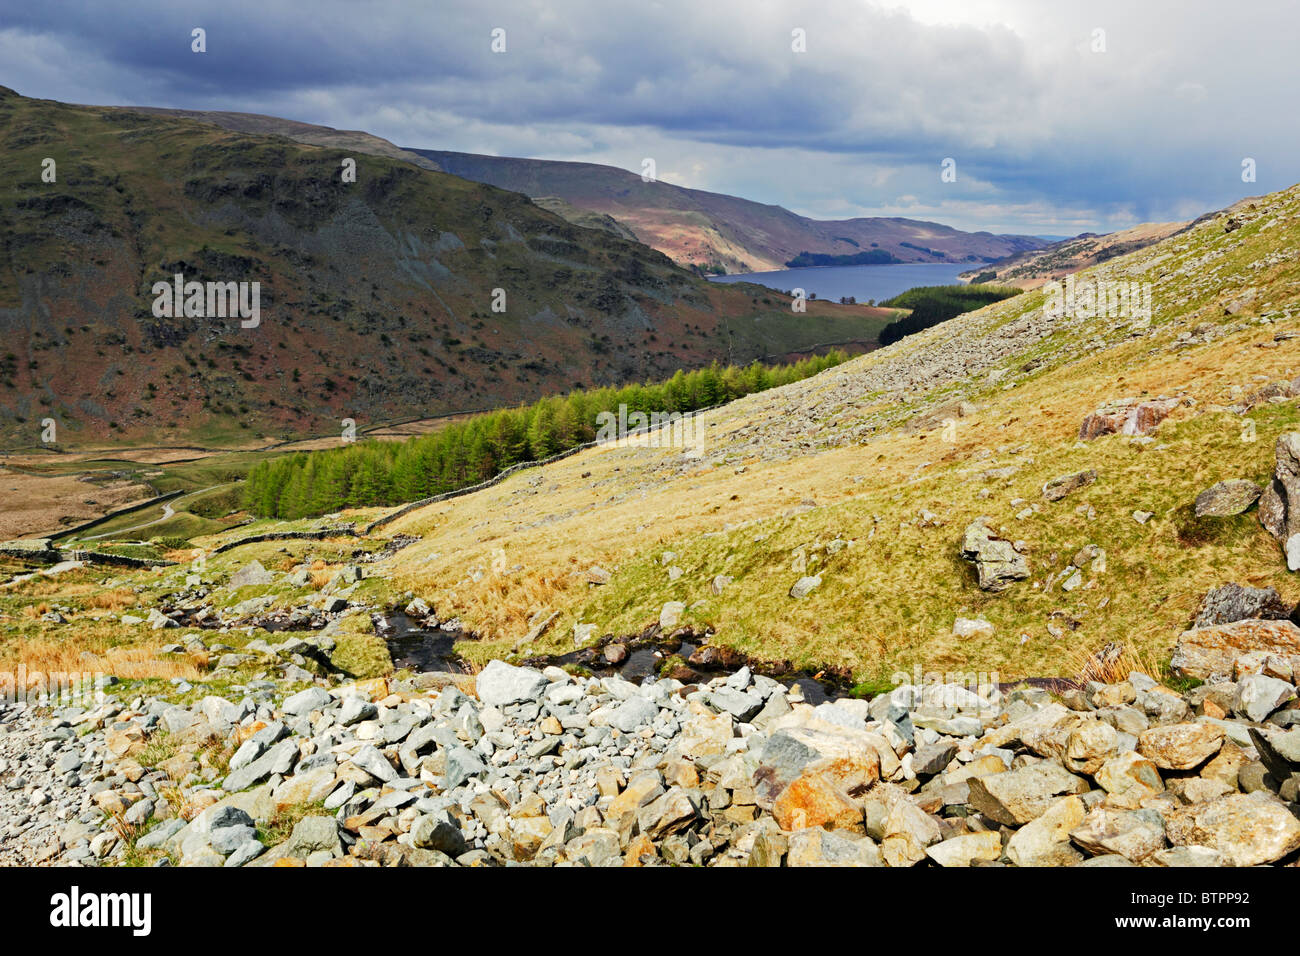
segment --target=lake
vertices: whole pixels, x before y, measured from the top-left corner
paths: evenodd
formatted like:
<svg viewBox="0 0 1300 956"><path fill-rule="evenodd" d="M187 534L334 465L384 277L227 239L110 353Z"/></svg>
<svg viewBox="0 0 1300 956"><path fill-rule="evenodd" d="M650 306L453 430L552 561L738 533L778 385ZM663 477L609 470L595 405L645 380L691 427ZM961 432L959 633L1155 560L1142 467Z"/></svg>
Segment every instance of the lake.
<svg viewBox="0 0 1300 956"><path fill-rule="evenodd" d="M815 293L817 298L837 301L843 296L855 296L858 303L863 304L869 299L878 302L918 286L959 284L958 274L976 267L973 263L957 264L908 263L896 264L814 267L710 277L712 281L728 283L752 282L780 291L802 288L809 294Z"/></svg>

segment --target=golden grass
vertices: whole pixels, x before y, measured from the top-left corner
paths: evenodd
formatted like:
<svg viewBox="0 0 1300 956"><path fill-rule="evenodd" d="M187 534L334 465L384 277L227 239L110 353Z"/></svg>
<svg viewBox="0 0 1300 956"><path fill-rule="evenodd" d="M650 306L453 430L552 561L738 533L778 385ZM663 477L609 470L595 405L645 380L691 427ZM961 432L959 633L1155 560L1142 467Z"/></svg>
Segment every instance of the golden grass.
<svg viewBox="0 0 1300 956"><path fill-rule="evenodd" d="M393 672L393 665L384 639L375 633L369 617L364 614L356 614L341 619L334 631L336 646L331 655L331 660L340 670L353 677L359 679L387 676Z"/></svg>
<svg viewBox="0 0 1300 956"><path fill-rule="evenodd" d="M124 588L101 592L90 596L86 602L88 607L101 610L120 611L126 608L135 606L138 602L138 596L132 591Z"/></svg>
<svg viewBox="0 0 1300 956"><path fill-rule="evenodd" d="M125 679L169 679L176 677L192 680L199 678L207 662L190 655L169 654L160 656L159 650L166 640L151 632L131 641L134 635L124 634L121 625L113 621L82 620L63 625L54 625L27 631L15 637L0 634L0 670L15 671L22 665L28 673L103 673Z"/></svg>
<svg viewBox="0 0 1300 956"><path fill-rule="evenodd" d="M1107 684L1120 683L1134 673L1140 673L1157 680L1161 678L1162 670L1149 652L1145 652L1129 644L1112 641L1091 650L1078 649L1075 653L1076 679L1081 685L1093 681Z"/></svg>
<svg viewBox="0 0 1300 956"><path fill-rule="evenodd" d="M157 791L170 808L174 816L188 822L201 811L186 800L183 789L178 782L164 784L157 787Z"/></svg>

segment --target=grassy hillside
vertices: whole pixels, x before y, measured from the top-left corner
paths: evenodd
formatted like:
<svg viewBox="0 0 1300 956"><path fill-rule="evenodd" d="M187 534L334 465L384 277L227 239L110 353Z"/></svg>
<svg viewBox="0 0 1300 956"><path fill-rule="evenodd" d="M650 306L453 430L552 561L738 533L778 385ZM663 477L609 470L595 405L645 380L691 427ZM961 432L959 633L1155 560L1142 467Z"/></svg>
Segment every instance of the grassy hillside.
<svg viewBox="0 0 1300 956"><path fill-rule="evenodd" d="M767 290L709 285L645 246L567 223L524 197L414 165L407 160L229 130L195 120L34 100L0 89L0 259L0 325L5 343L0 364L0 449L39 447L43 419L55 419L58 445L166 443L242 447L292 435L339 435L344 417L363 428L382 421L501 406L572 388L666 377L678 368L779 357L830 341L868 348L889 312L822 304L795 316L786 299ZM236 319L154 317L152 285L179 272L189 281L260 282L262 321L244 329ZM357 159L356 183L342 181L342 162ZM55 160L55 182L43 181L44 159Z"/></svg>
<svg viewBox="0 0 1300 956"><path fill-rule="evenodd" d="M1103 235L1089 233L1052 243L1040 249L1019 252L1004 259L962 273L960 277L972 282L1005 284L1026 288L1036 288L1044 283L1143 248L1177 233L1189 225L1184 222L1147 223Z"/></svg>
<svg viewBox="0 0 1300 956"><path fill-rule="evenodd" d="M997 670L1006 676L1072 673L1081 654L1109 640L1123 640L1145 655L1165 656L1208 588L1230 581L1277 588L1292 603L1300 598L1300 586L1252 512L1234 519L1196 519L1191 510L1196 493L1218 480L1267 475L1277 435L1300 426L1296 400L1251 402L1250 395L1268 382L1300 376L1295 340L1300 302L1300 263L1289 252L1300 238L1300 187L1202 223L1180 236L1090 270L1084 277L1152 282L1156 307L1151 320L1044 316L1042 293L1029 292L942 324L801 383L743 399L705 417L715 441L700 461L646 448L589 452L474 496L417 511L386 530L423 536L392 563L393 586L425 594L443 616L458 615L483 638L462 643L462 651L480 659L516 650L536 616L557 609L562 615L531 650L571 649L574 624L594 623L598 633L632 633L654 620L665 601L685 601L688 621L715 629L719 640L765 658L847 666L861 679L884 678L896 669ZM982 514L1027 548L1032 577L999 594L982 592L957 551L964 526ZM1081 443L1080 421L1112 398L1176 396L1179 406L1149 439L1112 435ZM1046 501L1041 487L1053 477L1096 468L1098 480L1060 501ZM1074 556L1090 544L1106 551L1103 565L1084 560L1080 586L1066 592L1060 585ZM990 638L955 638L951 629L957 617L984 616L996 628ZM820 573L823 584L802 600L787 596L796 579ZM582 572L595 563L614 572L607 585L591 587ZM716 574L735 579L714 594Z"/></svg>
<svg viewBox="0 0 1300 956"><path fill-rule="evenodd" d="M236 132L282 137L305 144L335 148L349 153L358 152L400 159L437 172L441 168L430 159L399 148L387 140L362 131L340 130L278 117L247 113L222 111L206 111L149 107L129 107L131 111L151 115L193 120L213 125Z"/></svg>
<svg viewBox="0 0 1300 956"><path fill-rule="evenodd" d="M410 149L456 175L538 197L556 197L575 209L613 218L643 242L682 264L729 273L783 269L787 263L828 264L843 256L843 261L910 262L987 262L1045 245L1035 237L967 233L936 223L896 218L858 218L847 220L812 220L775 205L658 182L644 182L639 174L596 164L499 157L426 149Z"/></svg>

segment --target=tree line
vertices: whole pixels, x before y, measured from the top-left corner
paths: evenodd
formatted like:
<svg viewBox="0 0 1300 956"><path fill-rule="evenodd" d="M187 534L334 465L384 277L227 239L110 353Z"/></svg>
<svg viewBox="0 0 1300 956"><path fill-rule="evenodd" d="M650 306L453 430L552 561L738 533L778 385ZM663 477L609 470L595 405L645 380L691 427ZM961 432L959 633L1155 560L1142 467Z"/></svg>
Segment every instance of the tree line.
<svg viewBox="0 0 1300 956"><path fill-rule="evenodd" d="M290 519L325 514L346 508L400 504L467 487L486 480L517 463L543 459L596 439L601 412L617 415L621 405L630 413L686 413L713 406L745 395L807 378L848 359L847 353L837 350L785 365L711 366L691 372L679 371L665 382L575 391L538 400L532 405L480 414L404 442L374 441L351 443L336 449L288 454L259 463L251 469L244 486L242 506L255 515Z"/></svg>
<svg viewBox="0 0 1300 956"><path fill-rule="evenodd" d="M882 346L888 345L908 335L919 332L959 315L1018 294L1023 290L1017 288L988 285L946 285L917 287L879 303L885 307L911 309L910 314L889 323L881 330L879 341Z"/></svg>

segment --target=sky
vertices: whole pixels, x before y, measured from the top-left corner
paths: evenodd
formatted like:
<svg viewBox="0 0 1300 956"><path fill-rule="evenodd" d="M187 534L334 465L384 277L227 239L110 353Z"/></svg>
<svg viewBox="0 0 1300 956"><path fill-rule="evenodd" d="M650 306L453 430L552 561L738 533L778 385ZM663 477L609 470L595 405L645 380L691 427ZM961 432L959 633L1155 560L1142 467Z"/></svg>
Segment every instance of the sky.
<svg viewBox="0 0 1300 956"><path fill-rule="evenodd" d="M436 2L235 0L136 2L0 0L0 83L25 95L81 103L229 110L262 113L380 135L402 146L605 163L640 172L651 157L660 180L775 204L818 219L891 216L936 220L964 229L1054 235L1110 231L1143 222L1186 219L1300 181L1300 124L1296 120L1300 7L1294 0L1070 3L1049 0L742 0L440 0ZM194 28L204 29L206 52L192 51ZM1248 159L1257 179L1242 181Z"/></svg>

